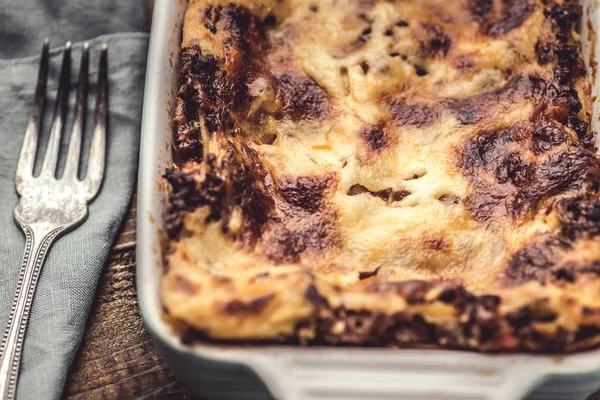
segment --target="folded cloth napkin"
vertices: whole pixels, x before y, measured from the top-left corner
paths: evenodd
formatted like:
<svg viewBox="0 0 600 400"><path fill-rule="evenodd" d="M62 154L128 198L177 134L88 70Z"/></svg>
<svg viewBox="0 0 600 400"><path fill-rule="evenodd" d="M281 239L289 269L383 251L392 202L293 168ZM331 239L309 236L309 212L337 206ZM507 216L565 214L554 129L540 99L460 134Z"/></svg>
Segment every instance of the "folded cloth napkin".
<svg viewBox="0 0 600 400"><path fill-rule="evenodd" d="M148 36L145 32L148 20L146 1L100 0L89 1L73 0L0 0L0 331L4 331L16 286L24 245L23 235L13 220L12 210L18 199L15 189L15 170L35 89L42 39L48 37L51 43L51 64L47 91L46 116L42 131L47 139L56 92L63 46L66 40L73 41L73 58L71 104L72 111L82 43L85 39L90 41L90 92L87 131L83 157L87 155L90 135L93 125L93 110L99 48L103 42L109 45L109 122L106 172L99 196L89 205L89 217L83 225L59 239L50 251L39 280L26 334L17 395L17 399L60 399L68 370L81 340L99 276L130 201L135 182ZM70 131L71 113L63 137L67 142Z"/></svg>

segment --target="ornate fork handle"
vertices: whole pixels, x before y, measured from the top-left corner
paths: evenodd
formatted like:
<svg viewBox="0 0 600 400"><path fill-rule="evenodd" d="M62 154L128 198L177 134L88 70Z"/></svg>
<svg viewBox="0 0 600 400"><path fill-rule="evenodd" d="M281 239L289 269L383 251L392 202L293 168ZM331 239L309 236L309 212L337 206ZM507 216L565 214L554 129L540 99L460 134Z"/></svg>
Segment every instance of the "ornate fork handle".
<svg viewBox="0 0 600 400"><path fill-rule="evenodd" d="M0 398L15 399L17 380L25 331L39 275L48 251L56 238L64 231L64 227L60 226L53 229L42 229L34 226L20 225L25 235L26 241L22 264L19 277L17 289L12 306L7 327L4 333L0 347Z"/></svg>

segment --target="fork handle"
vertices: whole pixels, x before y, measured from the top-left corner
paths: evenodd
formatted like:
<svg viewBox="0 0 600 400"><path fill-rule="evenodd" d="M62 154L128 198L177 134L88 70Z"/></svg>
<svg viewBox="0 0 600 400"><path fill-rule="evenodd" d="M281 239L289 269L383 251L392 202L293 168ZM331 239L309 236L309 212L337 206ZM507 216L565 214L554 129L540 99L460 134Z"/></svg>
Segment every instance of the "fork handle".
<svg viewBox="0 0 600 400"><path fill-rule="evenodd" d="M51 230L21 225L26 241L22 264L15 296L13 302L7 326L0 345L0 400L13 400L16 395L17 381L25 333L32 302L40 272L47 253L54 241L65 228L59 227Z"/></svg>

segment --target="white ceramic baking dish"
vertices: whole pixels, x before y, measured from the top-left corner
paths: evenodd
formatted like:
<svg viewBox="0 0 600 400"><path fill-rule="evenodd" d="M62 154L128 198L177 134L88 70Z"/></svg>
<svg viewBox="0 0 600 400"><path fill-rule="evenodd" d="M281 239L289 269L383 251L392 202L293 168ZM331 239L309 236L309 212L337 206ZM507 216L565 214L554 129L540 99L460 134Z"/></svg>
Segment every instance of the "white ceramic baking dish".
<svg viewBox="0 0 600 400"><path fill-rule="evenodd" d="M516 400L526 397L533 399L584 399L600 386L600 350L562 357L523 355L489 355L465 352L434 350L404 350L316 347L306 348L287 346L221 346L209 344L183 345L162 318L162 308L159 295L159 283L162 271L162 258L159 234L165 202L165 187L161 177L171 158L169 146L172 140L172 130L169 122L174 97L177 91L177 67L182 21L187 2L183 0L156 0L155 4L146 81L138 187L137 262L137 281L140 305L145 322L160 352L183 383L204 399L279 399L283 400L370 399ZM586 18L596 27L600 22L599 1L585 1ZM586 54L600 54L600 48L590 53L590 43L585 43ZM587 39L588 24L582 23L582 37ZM597 103L593 122L598 120ZM598 81L594 95L600 89Z"/></svg>

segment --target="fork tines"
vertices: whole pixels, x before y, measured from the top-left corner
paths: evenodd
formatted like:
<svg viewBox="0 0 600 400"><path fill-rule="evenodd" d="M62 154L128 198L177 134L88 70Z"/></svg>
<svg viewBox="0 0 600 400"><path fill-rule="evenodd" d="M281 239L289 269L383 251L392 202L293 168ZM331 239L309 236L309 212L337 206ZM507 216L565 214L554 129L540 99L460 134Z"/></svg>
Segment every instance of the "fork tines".
<svg viewBox="0 0 600 400"><path fill-rule="evenodd" d="M93 198L99 189L104 170L106 139L108 74L107 67L107 44L102 44L97 85L97 93L95 113L95 126L92 137L86 176L82 179L78 179L81 146L87 107L89 59L89 43L83 44L76 101L73 118L73 124L70 137L65 166L62 178L81 184L89 199ZM21 195L22 185L40 178L56 179L57 165L59 155L62 131L67 112L71 70L71 42L67 42L64 49L60 76L54 113L50 134L39 177L34 177L33 173L38 143L40 123L44 111L46 87L49 65L49 42L47 38L43 45L34 103L31 112L17 168L17 189Z"/></svg>

